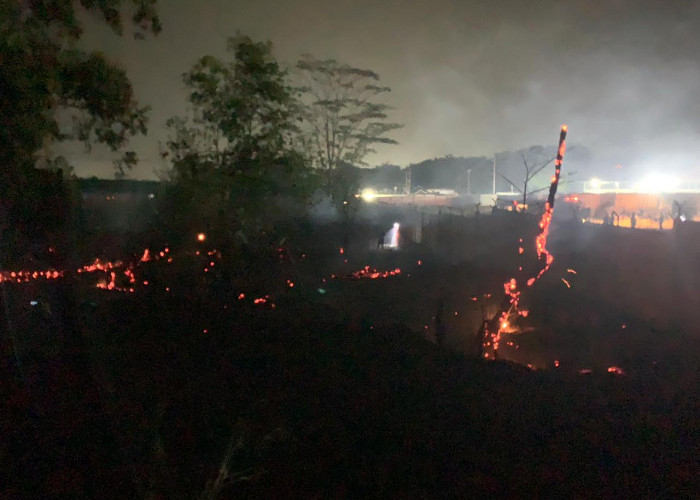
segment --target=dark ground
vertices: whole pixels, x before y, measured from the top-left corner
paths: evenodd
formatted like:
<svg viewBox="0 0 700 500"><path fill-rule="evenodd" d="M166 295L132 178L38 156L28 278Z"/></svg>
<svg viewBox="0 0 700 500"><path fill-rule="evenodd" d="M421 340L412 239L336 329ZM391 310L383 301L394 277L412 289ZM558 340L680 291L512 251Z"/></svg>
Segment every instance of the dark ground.
<svg viewBox="0 0 700 500"><path fill-rule="evenodd" d="M340 255L332 228L308 236L315 244L304 259L299 248L267 267L268 282L257 289L233 288L214 273L204 276L198 258L181 256L170 269L154 262L139 269L151 284L129 295L95 289L93 276L50 286L10 285L13 327L23 365L18 370L7 334L3 336L1 399L6 402L0 421L1 498L193 498L414 498L515 497L692 498L698 494L699 382L696 296L689 295L699 269L693 242L672 240L672 234L623 233L614 228L580 228L553 233L556 264L529 296L531 313L516 340L521 347L505 353L513 360L551 369L534 371L508 361L486 362L468 357L483 305L489 311L515 263L512 226L521 222L491 220L490 234L506 234L502 239L471 234L452 224L420 246L407 245L401 252L371 252L364 235L376 232L357 226L352 245ZM342 277L366 265L382 270L402 268L401 276L374 280L330 279L331 273ZM441 348L433 344L435 303L444 294L448 345ZM446 240L464 249L465 260L441 251ZM263 295L267 288L276 307L253 305L250 298ZM570 290L559 281L569 267L577 270ZM622 366L626 376L607 374L606 366ZM49 309L26 305L37 296ZM682 261L685 273L667 276ZM593 368L591 375L578 375L579 368ZM482 296L493 291L494 301Z"/></svg>

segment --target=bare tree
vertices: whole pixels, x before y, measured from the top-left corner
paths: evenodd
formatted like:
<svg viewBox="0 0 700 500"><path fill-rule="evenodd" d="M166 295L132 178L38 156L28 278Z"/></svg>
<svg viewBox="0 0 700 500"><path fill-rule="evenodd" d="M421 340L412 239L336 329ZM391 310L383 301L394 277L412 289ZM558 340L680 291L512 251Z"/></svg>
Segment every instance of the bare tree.
<svg viewBox="0 0 700 500"><path fill-rule="evenodd" d="M537 159L531 157L529 161L524 151L520 153L525 171L525 175L521 185L516 183L500 172L496 172L522 194L522 203L526 208L528 194L532 194L528 190L532 180L544 169L551 164L555 157L543 159L543 151L541 147L533 146L527 151L531 155L535 154L540 157Z"/></svg>

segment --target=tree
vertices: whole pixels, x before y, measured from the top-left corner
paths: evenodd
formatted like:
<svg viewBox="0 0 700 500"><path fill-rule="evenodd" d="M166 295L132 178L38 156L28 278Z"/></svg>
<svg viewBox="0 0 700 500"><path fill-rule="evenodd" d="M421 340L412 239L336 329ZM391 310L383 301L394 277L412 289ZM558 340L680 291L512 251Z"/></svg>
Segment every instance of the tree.
<svg viewBox="0 0 700 500"><path fill-rule="evenodd" d="M330 194L332 200L338 200L337 205L342 219L345 223L353 220L359 208L360 200L357 194L360 189L361 179L359 169L343 162L333 172L332 190Z"/></svg>
<svg viewBox="0 0 700 500"><path fill-rule="evenodd" d="M497 173L502 177L523 195L522 202L523 206L527 208L527 197L529 193L528 189L532 180L556 158L546 158L544 155L544 149L540 146L532 146L527 152L521 151L520 153L525 171L522 185L517 184L500 172Z"/></svg>
<svg viewBox="0 0 700 500"><path fill-rule="evenodd" d="M160 24L154 9L155 0L33 0L13 1L3 0L0 4L0 118L0 218L4 231L17 232L34 218L37 207L37 175L34 171L38 152L53 141L80 140L87 144L102 143L116 151L124 146L131 135L146 132L146 108L138 105L134 99L131 85L124 71L108 61L102 53L79 50L77 43L83 32L76 13L81 8L100 13L107 24L119 35L124 29L120 7L127 4L132 8L131 19L139 37L146 31L159 32ZM125 165L134 164L134 154L125 157ZM54 159L46 157L49 167Z"/></svg>
<svg viewBox="0 0 700 500"><path fill-rule="evenodd" d="M302 88L306 129L305 144L315 166L324 172L326 186L330 196L333 192L334 171L343 163L356 166L365 165L364 160L369 153L375 152L373 146L377 144L397 144L385 134L402 126L387 121L390 107L378 101L391 88L379 85L379 75L373 71L342 64L333 59L320 60L305 54L295 66L306 80ZM345 201L338 199L335 204Z"/></svg>
<svg viewBox="0 0 700 500"><path fill-rule="evenodd" d="M556 156L548 157L543 146L532 146L527 151L521 150L520 154L525 172L523 179L522 184L518 184L501 172L496 172L506 181L522 194L522 203L525 210L527 209L528 196L549 189L549 183L536 189L531 189L532 182L537 176L541 172L555 160ZM562 179L567 178L567 180L560 180L559 185L572 182L571 177L577 173L573 171L562 175ZM569 148L569 152L579 151L577 146ZM585 146L582 152L586 153Z"/></svg>
<svg viewBox="0 0 700 500"><path fill-rule="evenodd" d="M0 153L5 171L33 166L34 155L44 144L47 139L60 140L78 139L88 143L96 142L103 143L116 150L123 146L131 135L145 132L145 113L147 108L139 107L133 98L133 90L124 70L108 62L102 53L79 50L76 45L83 31L76 17L77 5L100 12L109 26L117 33L123 33L123 25L119 7L123 0L84 0L76 1L36 0L15 2L3 1L0 7L0 45L1 49L0 82L3 91L0 95L0 112L3 122L0 132ZM135 10L131 19L141 32L147 30L159 32L160 24L154 10L155 0L130 0ZM67 131L65 125L68 120L74 123L73 131Z"/></svg>
<svg viewBox="0 0 700 500"><path fill-rule="evenodd" d="M170 214L181 215L180 219L173 222L182 229L194 223L211 227L226 241L233 242L236 237L249 243L258 235L272 235L275 223L305 210L315 189L315 177L299 148L297 123L300 119L298 102L284 72L273 57L271 42L254 42L248 37L240 34L228 40L228 50L234 58L228 63L211 56L204 56L182 77L188 89L192 112L190 116L172 118L168 123L171 133L168 145L173 167L170 173L169 200L176 204Z"/></svg>

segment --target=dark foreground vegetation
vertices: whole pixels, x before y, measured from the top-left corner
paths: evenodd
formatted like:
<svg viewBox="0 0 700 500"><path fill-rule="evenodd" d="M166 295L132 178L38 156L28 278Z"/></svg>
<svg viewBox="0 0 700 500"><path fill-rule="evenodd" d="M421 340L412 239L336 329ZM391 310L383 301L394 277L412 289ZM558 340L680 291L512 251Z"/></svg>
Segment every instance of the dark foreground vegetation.
<svg viewBox="0 0 700 500"><path fill-rule="evenodd" d="M139 278L150 282L132 294L96 289L93 276L77 276L54 285L9 285L15 332L20 339L21 368L17 366L10 342L3 338L2 430L3 498L123 498L146 497L179 498L458 498L489 495L506 496L689 498L698 491L698 368L692 361L698 342L675 344L622 377L597 368L584 376L570 366L536 371L508 361L486 362L435 344L428 335L394 321L395 313L380 314L372 304L396 293L395 308L431 308L426 297L407 304L399 291L418 286L427 296L431 276L456 275L458 268L422 247L372 257L367 251L340 255L321 245L300 260L283 257L266 265L269 283L283 276L294 277L295 288L278 288L267 303L252 304L261 291L240 289L222 274L203 275L201 258L182 250L172 265L152 261L139 267ZM319 283L319 272L374 259L373 264L406 263L421 254L430 272L382 280ZM601 346L599 335L579 332L578 345ZM470 271L475 280L494 269L477 265ZM464 345L453 328L447 343ZM29 300L38 297L47 307L29 307Z"/></svg>
<svg viewBox="0 0 700 500"><path fill-rule="evenodd" d="M0 98L0 277L0 498L263 498L666 497L697 497L699 388L697 316L698 239L567 228L551 235L557 262L523 302L532 311L511 336L522 336L495 363L476 356L476 329L485 316L493 315L513 268L518 238L524 238L525 257L533 253L534 219L487 217L442 221L421 228L422 244L405 237L399 251L379 250L377 238L402 214L384 214L369 222L359 219L358 169L375 146L395 143L384 87L374 71L304 55L294 67L307 79L301 88L275 59L271 44L238 34L229 40L226 60L204 54L183 77L191 113L168 120L169 137L161 156L169 164L162 183L134 197L103 193L99 185L82 196L68 160L51 152L51 143L74 140L122 151L131 136L145 133L147 108L137 103L126 72L99 51L81 50L81 16L90 12L116 32L143 38L162 29L152 0L0 2L1 93ZM334 222L325 226L308 215L321 199ZM115 167L122 177L138 162L135 153L126 151Z"/></svg>

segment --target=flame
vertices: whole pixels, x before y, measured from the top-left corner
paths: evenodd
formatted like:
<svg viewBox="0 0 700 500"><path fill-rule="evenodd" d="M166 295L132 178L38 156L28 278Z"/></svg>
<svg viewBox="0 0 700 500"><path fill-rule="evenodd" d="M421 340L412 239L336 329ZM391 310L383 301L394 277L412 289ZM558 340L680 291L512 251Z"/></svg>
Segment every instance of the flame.
<svg viewBox="0 0 700 500"><path fill-rule="evenodd" d="M401 274L401 269L397 268L392 270L384 271L379 271L367 265L364 268L354 272L346 276L346 278L355 279L370 279L387 278L392 276L396 276ZM335 274L330 276L333 279L338 278Z"/></svg>
<svg viewBox="0 0 700 500"><path fill-rule="evenodd" d="M32 271L28 270L12 271L5 271L0 273L0 283L5 282L25 283L42 278L48 280L60 278L64 276L64 272L51 269L44 271Z"/></svg>
<svg viewBox="0 0 700 500"><path fill-rule="evenodd" d="M542 266L537 274L526 281L528 287L532 286L552 265L554 258L547 248L547 240L552 219L555 197L561 170L562 161L566 150L566 134L568 129L566 125L562 125L559 142L558 152L555 162L555 172L551 179L549 194L544 210L538 225L540 230L535 239L535 246L538 261ZM512 313L525 317L528 313L519 310L519 305L521 294L515 278L512 278L504 284L505 296L508 305L502 308L499 317L496 331L489 331L487 322L484 334L484 348L489 344L485 340L490 338L493 345L494 358L496 358L502 333L510 326L509 319ZM518 252L521 256L524 252L522 238L520 238ZM570 284L566 280L562 281L570 288ZM521 265L518 270L523 270Z"/></svg>

